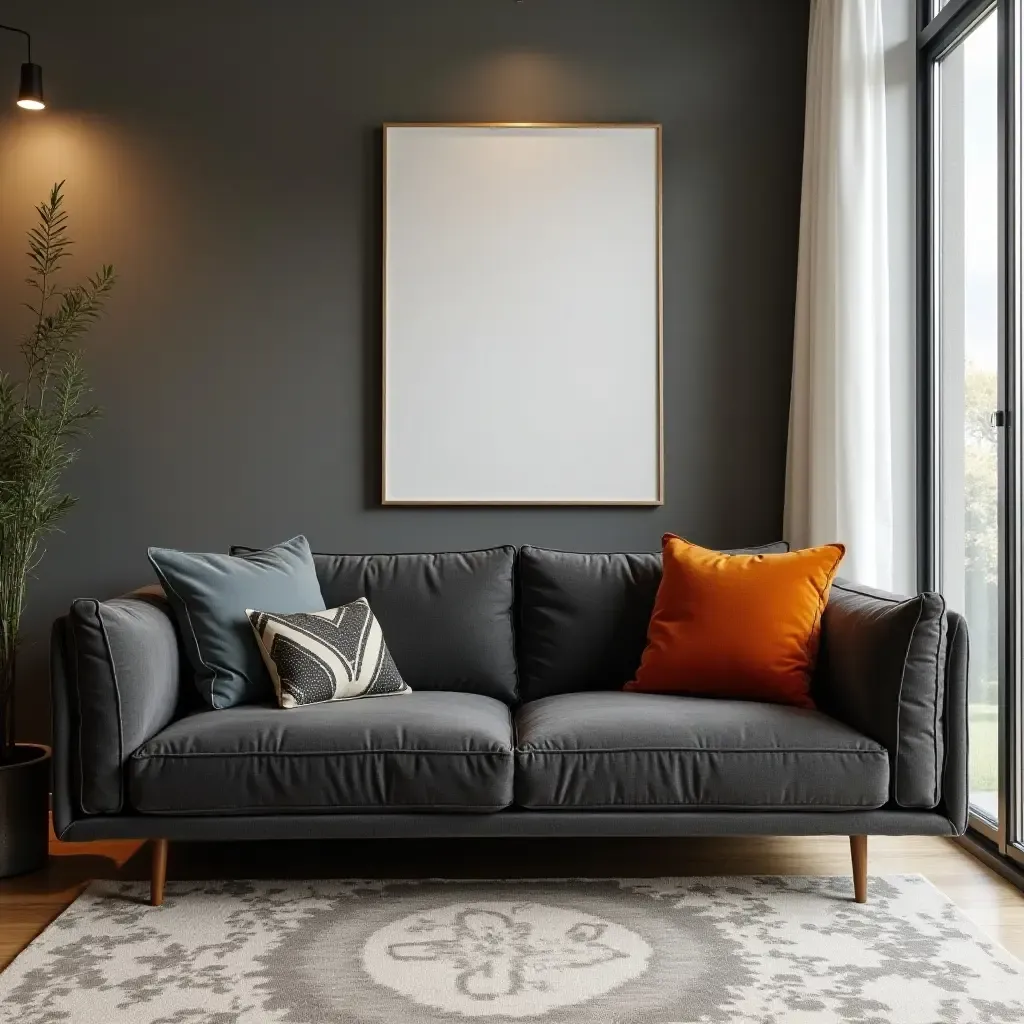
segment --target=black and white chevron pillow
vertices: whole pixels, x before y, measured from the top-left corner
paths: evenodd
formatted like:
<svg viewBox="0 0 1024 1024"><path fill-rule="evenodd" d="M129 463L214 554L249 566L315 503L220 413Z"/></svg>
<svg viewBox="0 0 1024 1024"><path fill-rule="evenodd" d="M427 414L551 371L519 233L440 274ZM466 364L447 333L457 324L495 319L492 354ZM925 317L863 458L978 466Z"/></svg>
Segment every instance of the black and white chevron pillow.
<svg viewBox="0 0 1024 1024"><path fill-rule="evenodd" d="M341 607L321 612L278 614L248 609L246 613L253 628L282 707L289 708L314 703L408 693L410 689L401 677L384 641L381 628L364 597Z"/></svg>

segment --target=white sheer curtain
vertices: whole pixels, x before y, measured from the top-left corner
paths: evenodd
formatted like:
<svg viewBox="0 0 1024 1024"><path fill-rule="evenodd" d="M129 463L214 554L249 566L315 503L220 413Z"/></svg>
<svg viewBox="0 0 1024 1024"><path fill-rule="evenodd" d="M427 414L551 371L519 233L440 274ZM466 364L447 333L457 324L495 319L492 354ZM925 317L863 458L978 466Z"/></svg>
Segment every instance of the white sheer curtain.
<svg viewBox="0 0 1024 1024"><path fill-rule="evenodd" d="M873 586L891 588L893 581L893 526L892 503L885 84L881 0L811 0L802 196L785 512L785 537L796 547L841 540L848 547L842 575Z"/></svg>

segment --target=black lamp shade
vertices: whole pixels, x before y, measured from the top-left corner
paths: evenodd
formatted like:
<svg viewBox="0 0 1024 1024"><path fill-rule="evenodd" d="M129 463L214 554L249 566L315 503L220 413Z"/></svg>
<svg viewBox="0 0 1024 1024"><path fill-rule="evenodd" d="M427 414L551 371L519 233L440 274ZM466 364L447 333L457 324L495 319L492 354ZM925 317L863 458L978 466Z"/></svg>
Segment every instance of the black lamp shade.
<svg viewBox="0 0 1024 1024"><path fill-rule="evenodd" d="M40 65L33 63L23 63L21 67L20 86L18 100L18 106L32 110L42 110L45 106L43 95L42 70Z"/></svg>

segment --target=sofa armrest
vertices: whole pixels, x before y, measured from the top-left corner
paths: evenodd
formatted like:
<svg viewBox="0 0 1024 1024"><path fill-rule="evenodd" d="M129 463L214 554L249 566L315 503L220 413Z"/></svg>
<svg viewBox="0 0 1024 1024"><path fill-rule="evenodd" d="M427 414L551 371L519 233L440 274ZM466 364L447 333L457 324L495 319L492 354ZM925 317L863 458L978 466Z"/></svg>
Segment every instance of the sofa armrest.
<svg viewBox="0 0 1024 1024"><path fill-rule="evenodd" d="M907 599L837 579L823 617L819 669L815 683L815 697L823 709L886 747L890 757L890 799L899 808L934 809L943 801L945 767L962 755L966 747L966 725L958 721L950 699L959 682L949 676L967 667L960 665L961 652L966 650L966 624L956 616L958 634L955 664L950 663L948 647L950 620L942 595L927 592Z"/></svg>
<svg viewBox="0 0 1024 1024"><path fill-rule="evenodd" d="M969 636L966 620L957 612L948 612L947 617L947 636L944 719L945 760L942 783L942 808L958 835L962 835L967 828L969 805L968 759L969 750L968 727L968 692Z"/></svg>
<svg viewBox="0 0 1024 1024"><path fill-rule="evenodd" d="M56 625L52 641L51 678L54 699L58 769L55 781L55 802L87 814L118 813L124 808L123 767L132 752L176 718L181 692L181 662L175 623L169 606L159 593L138 592L108 601L75 600L67 617ZM69 788L67 793L58 792L62 782Z"/></svg>

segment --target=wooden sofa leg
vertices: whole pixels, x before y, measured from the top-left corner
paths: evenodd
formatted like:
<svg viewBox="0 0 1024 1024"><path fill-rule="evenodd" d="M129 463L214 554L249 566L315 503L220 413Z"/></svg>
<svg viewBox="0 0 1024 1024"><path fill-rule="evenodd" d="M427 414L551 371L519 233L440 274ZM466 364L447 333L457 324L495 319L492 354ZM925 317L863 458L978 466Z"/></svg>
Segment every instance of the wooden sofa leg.
<svg viewBox="0 0 1024 1024"><path fill-rule="evenodd" d="M151 891L150 902L152 906L157 907L161 906L163 902L167 863L168 839L153 839L152 844Z"/></svg>
<svg viewBox="0 0 1024 1024"><path fill-rule="evenodd" d="M850 842L852 861L855 897L855 903L862 904L867 903L867 888L868 884L867 867L868 856L866 835L850 836Z"/></svg>

